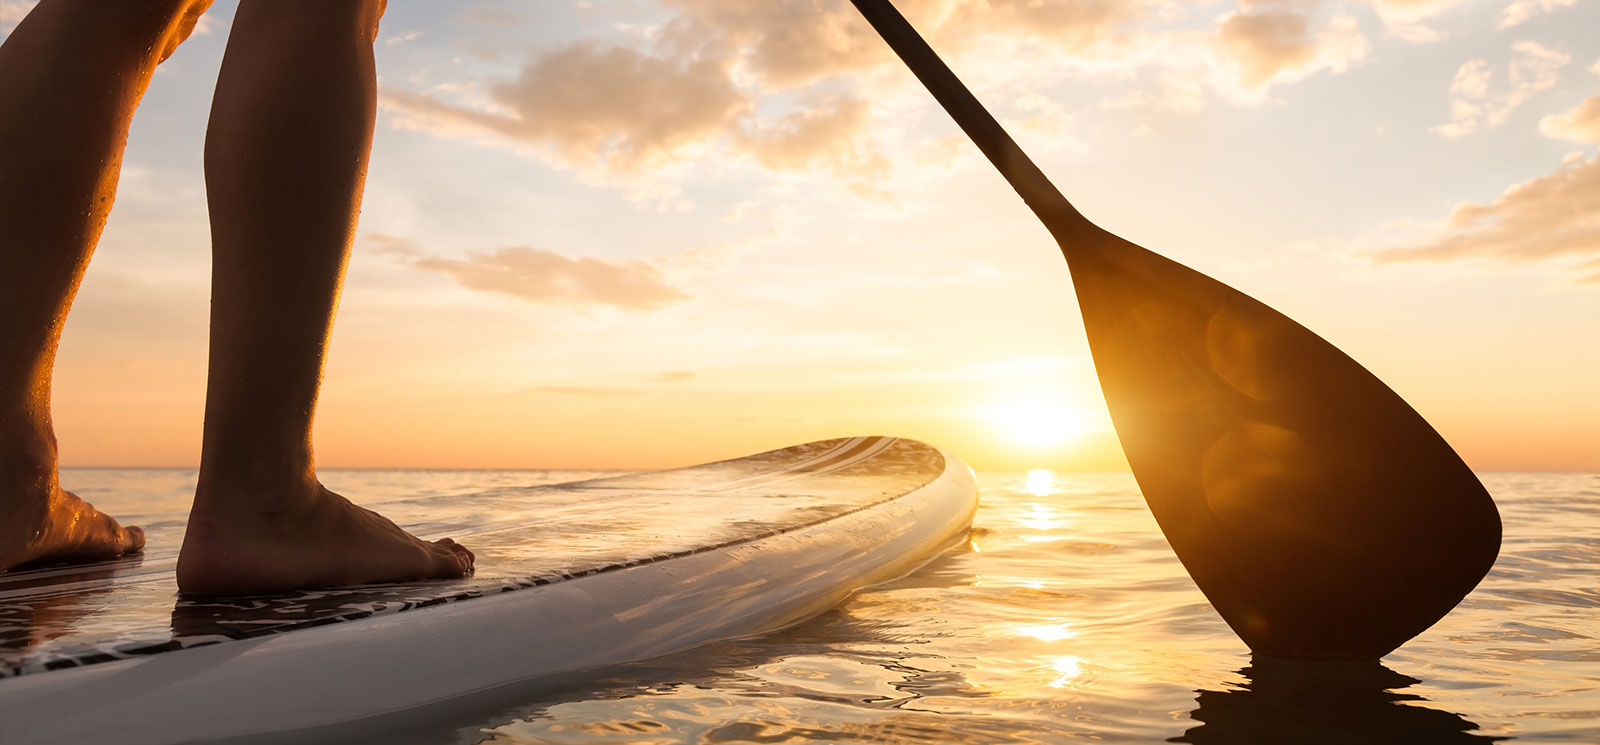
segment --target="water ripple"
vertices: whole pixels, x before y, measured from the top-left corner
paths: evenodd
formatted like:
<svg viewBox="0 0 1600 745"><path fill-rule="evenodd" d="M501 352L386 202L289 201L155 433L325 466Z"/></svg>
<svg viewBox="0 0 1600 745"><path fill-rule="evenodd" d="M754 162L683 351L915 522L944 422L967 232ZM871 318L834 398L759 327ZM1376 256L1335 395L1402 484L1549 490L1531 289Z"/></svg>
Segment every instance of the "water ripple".
<svg viewBox="0 0 1600 745"><path fill-rule="evenodd" d="M970 542L910 576L859 594L843 606L798 626L761 637L709 645L671 657L604 670L560 685L489 700L478 713L373 742L442 744L693 743L1061 743L1073 741L1223 743L1484 743L1509 738L1594 745L1600 733L1600 476L1490 473L1484 477L1506 523L1502 557L1485 581L1452 615L1378 664L1304 666L1254 659L1210 607L1173 556L1127 473L1058 476L1052 494L1031 494L1025 474L983 473L983 501ZM512 472L349 472L333 474L337 488L380 502L524 483L530 475ZM96 495L121 515L156 509L117 495L143 494L151 500L186 499L182 474L161 479L97 473Z"/></svg>

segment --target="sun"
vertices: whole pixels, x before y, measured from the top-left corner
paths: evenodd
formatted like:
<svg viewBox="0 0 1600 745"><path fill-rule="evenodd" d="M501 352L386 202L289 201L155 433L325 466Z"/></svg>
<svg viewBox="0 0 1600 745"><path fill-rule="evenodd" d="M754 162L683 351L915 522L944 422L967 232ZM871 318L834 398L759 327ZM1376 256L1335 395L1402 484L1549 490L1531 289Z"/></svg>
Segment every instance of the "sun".
<svg viewBox="0 0 1600 745"><path fill-rule="evenodd" d="M1006 399L988 407L987 416L994 428L1015 445L1041 449L1067 445L1087 435L1091 426L1087 415L1064 397L1045 394L1034 394Z"/></svg>

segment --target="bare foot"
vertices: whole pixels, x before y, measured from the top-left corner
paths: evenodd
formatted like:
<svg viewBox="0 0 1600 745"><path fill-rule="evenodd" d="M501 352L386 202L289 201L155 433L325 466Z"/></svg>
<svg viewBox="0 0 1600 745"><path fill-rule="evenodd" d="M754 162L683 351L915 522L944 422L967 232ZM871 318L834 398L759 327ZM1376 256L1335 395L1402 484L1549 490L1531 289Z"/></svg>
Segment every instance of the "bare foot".
<svg viewBox="0 0 1600 745"><path fill-rule="evenodd" d="M430 543L414 537L383 516L354 504L314 482L304 492L264 510L265 500L255 500L243 495L197 494L176 570L179 590L188 595L251 595L310 588L462 577L472 571L474 555L449 538Z"/></svg>
<svg viewBox="0 0 1600 745"><path fill-rule="evenodd" d="M0 477L0 572L25 564L58 561L95 561L113 558L141 550L146 542L142 529L132 526L124 527L77 496L60 488L53 468L35 468L16 478Z"/></svg>

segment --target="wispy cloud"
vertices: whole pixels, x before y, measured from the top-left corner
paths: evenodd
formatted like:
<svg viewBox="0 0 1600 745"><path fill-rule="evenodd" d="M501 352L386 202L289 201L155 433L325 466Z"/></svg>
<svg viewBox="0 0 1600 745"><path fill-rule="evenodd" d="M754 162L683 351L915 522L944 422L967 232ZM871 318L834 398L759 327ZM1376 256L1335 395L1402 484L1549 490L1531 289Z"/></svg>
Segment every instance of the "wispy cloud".
<svg viewBox="0 0 1600 745"><path fill-rule="evenodd" d="M1540 121L1539 127L1541 133L1548 137L1583 143L1593 143L1600 142L1600 96L1594 96L1585 100L1567 112L1544 116Z"/></svg>
<svg viewBox="0 0 1600 745"><path fill-rule="evenodd" d="M1445 40L1450 34L1425 23L1464 4L1466 0L1368 0L1384 25L1386 35L1394 38L1413 43L1431 43Z"/></svg>
<svg viewBox="0 0 1600 745"><path fill-rule="evenodd" d="M880 199L891 179L888 133L903 132L905 105L894 87L914 85L905 75L879 73L900 63L845 0L775 0L744 4L725 0L662 0L671 15L664 23L628 33L629 39L588 40L535 51L524 64L501 77L450 90L383 88L379 99L395 126L510 146L579 175L585 182L618 189L664 208L689 206L682 196L688 163L753 166L772 173L827 173L832 183L870 201ZM1213 95L1245 106L1265 102L1271 90L1320 74L1340 74L1367 57L1370 45L1353 16L1318 14L1315 3L1242 0L1240 9L1217 18L1192 18L1201 28L1173 28L1169 22L1192 11L1157 0L986 0L926 0L904 3L913 23L953 60L970 57L969 76L1014 94L1013 101L1042 101L1038 92L1072 74L1142 82L1102 106L1195 115ZM1086 149L1068 128L1074 112L1049 102L1008 113L1017 126L1068 149ZM1430 13L1457 0L1385 0L1388 6L1427 5ZM1003 48L1008 66L984 65Z"/></svg>
<svg viewBox="0 0 1600 745"><path fill-rule="evenodd" d="M377 252L409 266L450 276L463 286L476 291L507 295L534 303L575 307L609 306L629 310L654 310L687 300L692 296L671 284L657 265L645 260L619 261L587 257L573 257L525 246L513 246L490 251L469 253L467 259L450 259L427 255L410 239L388 234L368 234L362 239Z"/></svg>
<svg viewBox="0 0 1600 745"><path fill-rule="evenodd" d="M1592 96L1568 111L1558 114L1547 115L1540 120L1539 127L1541 134L1554 139L1560 139L1583 143L1593 143L1600 142L1600 96ZM1600 61L1596 61L1588 70L1600 76Z"/></svg>
<svg viewBox="0 0 1600 745"><path fill-rule="evenodd" d="M388 46L398 45L424 37L424 32L420 30L411 30L396 34L385 39L384 44Z"/></svg>
<svg viewBox="0 0 1600 745"><path fill-rule="evenodd" d="M1259 93L1276 83L1293 82L1325 70L1340 73L1366 55L1367 44L1357 21L1351 16L1335 16L1320 30L1313 31L1309 17L1291 10L1273 9L1259 12L1238 12L1227 14L1217 23L1217 44L1221 58L1234 70L1239 88L1246 93Z"/></svg>
<svg viewBox="0 0 1600 745"><path fill-rule="evenodd" d="M37 0L9 0L4 3L0 3L0 32L9 32L37 5Z"/></svg>
<svg viewBox="0 0 1600 745"><path fill-rule="evenodd" d="M411 266L448 275L469 289L512 296L529 302L573 307L608 306L629 310L654 310L690 299L688 293L668 283L660 270L647 261L616 261L587 257L569 257L549 251L523 246L514 246L486 252L473 253L465 260L428 257L410 259Z"/></svg>
<svg viewBox="0 0 1600 745"><path fill-rule="evenodd" d="M1571 61L1570 55L1532 41L1518 41L1511 46L1512 57L1507 66L1507 84L1497 91L1493 84L1495 76L1492 66L1483 59L1470 60L1459 67L1450 85L1451 122L1433 127L1430 131L1448 139L1454 139L1471 133L1480 128L1493 128L1503 123L1511 113L1534 95L1555 85L1562 69Z"/></svg>
<svg viewBox="0 0 1600 745"><path fill-rule="evenodd" d="M1576 268L1585 274L1581 281L1600 282L1600 155L1585 158L1575 153L1553 172L1510 187L1490 204L1464 203L1454 208L1437 236L1420 244L1378 251L1371 257L1380 262L1447 261L1478 258L1517 262L1540 260L1566 256L1581 259Z"/></svg>
<svg viewBox="0 0 1600 745"><path fill-rule="evenodd" d="M671 159L678 151L723 131L749 107L748 99L735 88L723 61L706 59L677 60L648 55L633 49L577 43L534 58L513 78L491 87L492 107L477 108L445 102L430 95L385 88L380 95L381 103L401 114L400 125L446 134L492 134L529 146L542 155L570 166L631 173Z"/></svg>
<svg viewBox="0 0 1600 745"><path fill-rule="evenodd" d="M1574 6L1577 0L1516 0L1502 11L1497 27L1502 30L1520 25L1536 15Z"/></svg>
<svg viewBox="0 0 1600 745"><path fill-rule="evenodd" d="M884 176L888 170L888 162L873 149L866 135L869 107L865 100L851 96L843 95L816 101L807 107L769 122L759 122L745 125L733 136L738 148L772 171L801 171L823 166L844 176Z"/></svg>

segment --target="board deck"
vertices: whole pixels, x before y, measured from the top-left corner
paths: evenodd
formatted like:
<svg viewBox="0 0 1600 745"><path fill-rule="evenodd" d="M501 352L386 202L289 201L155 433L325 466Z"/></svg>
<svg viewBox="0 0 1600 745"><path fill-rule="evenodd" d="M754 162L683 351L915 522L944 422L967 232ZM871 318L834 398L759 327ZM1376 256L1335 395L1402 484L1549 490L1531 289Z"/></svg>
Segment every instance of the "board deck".
<svg viewBox="0 0 1600 745"><path fill-rule="evenodd" d="M13 705L72 690L78 680L105 690L106 680L158 662L180 673L202 659L263 658L252 641L273 641L275 671L295 654L357 654L356 632L383 628L400 636L426 626L445 646L426 654L448 658L452 629L478 629L452 641L473 646L561 643L545 626L556 616L579 625L579 640L595 645L591 655L550 650L524 655L523 661L494 661L495 673L460 675L459 690L418 691L389 698L379 708L402 705L408 694L422 703L550 673L665 653L710 639L750 633L823 610L863 585L897 576L930 559L966 531L977 501L970 470L943 451L905 438L863 437L809 443L739 459L682 469L572 483L384 503L383 512L422 538L452 536L476 552L478 572L467 579L319 590L222 600L179 598L174 573L182 520L151 522L146 554L92 565L41 568L0 575L0 701ZM651 629L674 629L671 618L698 619L647 644L634 638L603 643L607 635L639 633L624 620L670 612ZM299 723L308 727L373 715L357 704ZM6 716L0 734L29 735ZM239 734L212 728L199 733L211 737ZM190 683L174 672L174 691ZM148 681L160 665L132 678ZM301 666L301 679L317 668Z"/></svg>

